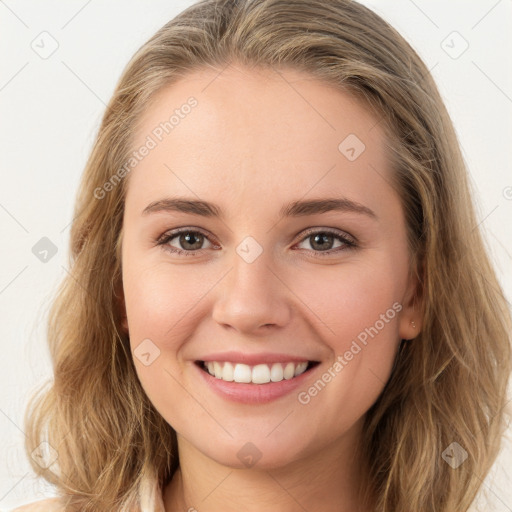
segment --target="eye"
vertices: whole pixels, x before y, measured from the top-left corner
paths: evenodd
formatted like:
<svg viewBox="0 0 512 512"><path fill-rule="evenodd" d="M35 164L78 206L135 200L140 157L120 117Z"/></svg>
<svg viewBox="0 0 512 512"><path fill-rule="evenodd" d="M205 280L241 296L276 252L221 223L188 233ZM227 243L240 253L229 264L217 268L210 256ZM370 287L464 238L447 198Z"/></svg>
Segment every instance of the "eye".
<svg viewBox="0 0 512 512"><path fill-rule="evenodd" d="M189 255L195 255L196 251L208 248L214 247L206 235L197 229L184 228L166 233L158 240L157 244L174 253ZM205 241L210 245L204 246Z"/></svg>
<svg viewBox="0 0 512 512"><path fill-rule="evenodd" d="M355 239L347 234L327 229L317 230L307 230L306 235L298 245L307 242L310 246L312 251L318 253L322 256L328 254L337 253L341 251L356 247L356 243Z"/></svg>
<svg viewBox="0 0 512 512"><path fill-rule="evenodd" d="M206 234L196 228L182 228L165 233L157 240L157 244L163 247L164 249L176 254L191 256L197 255L197 252L209 248L218 248L219 246L212 243ZM306 242L310 245L311 249L305 248L321 256L325 256L345 250L357 247L355 239L348 234L328 229L311 229L306 231L306 235L297 246Z"/></svg>

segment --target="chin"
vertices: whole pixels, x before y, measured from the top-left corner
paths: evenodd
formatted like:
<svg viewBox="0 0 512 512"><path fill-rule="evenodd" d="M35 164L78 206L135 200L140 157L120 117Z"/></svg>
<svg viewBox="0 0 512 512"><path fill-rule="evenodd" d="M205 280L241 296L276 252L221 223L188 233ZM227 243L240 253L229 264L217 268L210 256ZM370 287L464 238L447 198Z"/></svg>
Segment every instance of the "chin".
<svg viewBox="0 0 512 512"><path fill-rule="evenodd" d="M303 449L298 444L298 440L289 437L287 443L277 442L266 437L262 432L259 436L246 437L242 442L239 438L220 441L213 444L211 438L195 446L207 457L222 465L235 469L255 469L268 470L283 467L300 459L303 453Z"/></svg>

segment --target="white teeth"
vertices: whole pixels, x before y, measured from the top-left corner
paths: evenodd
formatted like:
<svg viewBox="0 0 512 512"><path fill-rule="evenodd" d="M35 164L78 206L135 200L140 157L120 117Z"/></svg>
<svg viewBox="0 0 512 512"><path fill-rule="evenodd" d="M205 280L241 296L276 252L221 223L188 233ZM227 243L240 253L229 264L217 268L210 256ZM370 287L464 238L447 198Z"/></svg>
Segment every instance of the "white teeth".
<svg viewBox="0 0 512 512"><path fill-rule="evenodd" d="M295 368L294 375L295 376L297 376L304 372L306 370L308 363L306 362L301 362L303 363L298 363Z"/></svg>
<svg viewBox="0 0 512 512"><path fill-rule="evenodd" d="M243 364L236 364L234 368L234 381L240 383L250 383L252 375L251 374L251 370L250 366Z"/></svg>
<svg viewBox="0 0 512 512"><path fill-rule="evenodd" d="M229 362L225 362L224 365L222 376L222 380L230 382L234 380L234 370L233 365Z"/></svg>
<svg viewBox="0 0 512 512"><path fill-rule="evenodd" d="M225 381L230 382L261 384L272 382L279 382L284 379L289 380L300 375L306 371L309 362L293 363L274 363L270 365L264 364L259 364L252 367L248 365L239 363L234 364L230 362L209 361L204 363L204 366L212 376Z"/></svg>
<svg viewBox="0 0 512 512"><path fill-rule="evenodd" d="M272 382L278 382L282 380L283 380L283 368L281 364L279 363L274 363L271 368L270 373L270 378Z"/></svg>
<svg viewBox="0 0 512 512"><path fill-rule="evenodd" d="M284 374L284 379L288 380L294 377L295 369L295 365L292 363L287 363L284 369L283 376Z"/></svg>
<svg viewBox="0 0 512 512"><path fill-rule="evenodd" d="M223 371L223 369L222 365L218 362L214 362L214 373L215 377L221 379L222 377Z"/></svg>
<svg viewBox="0 0 512 512"><path fill-rule="evenodd" d="M253 367L252 372L252 382L256 384L262 384L270 382L270 370L267 364L260 364Z"/></svg>

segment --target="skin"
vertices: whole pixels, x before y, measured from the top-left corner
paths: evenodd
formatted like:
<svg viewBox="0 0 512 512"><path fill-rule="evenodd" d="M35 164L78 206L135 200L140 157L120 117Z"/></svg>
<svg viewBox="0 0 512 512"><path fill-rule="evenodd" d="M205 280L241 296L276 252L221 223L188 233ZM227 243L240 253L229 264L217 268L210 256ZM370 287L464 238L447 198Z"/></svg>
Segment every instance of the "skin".
<svg viewBox="0 0 512 512"><path fill-rule="evenodd" d="M355 490L366 474L357 447L365 414L378 397L390 375L400 339L414 339L421 326L413 300L417 284L409 277L409 258L404 217L399 197L390 184L391 170L385 154L385 136L375 116L351 96L295 70L257 70L231 64L224 72L201 69L160 91L138 126L134 147L139 147L154 128L193 95L199 103L130 173L127 184L122 251L125 322L133 351L148 337L161 353L148 367L134 357L137 374L150 400L178 434L180 468L164 490L165 510L232 511L279 511L314 510L326 512L367 510L360 501ZM307 405L299 403L296 391L267 404L250 405L231 402L217 395L197 377L194 361L216 351L290 353L321 362L299 391L307 390L351 345L356 336L376 322L396 302L403 308ZM376 218L357 212L336 211L279 219L279 209L293 200L344 197L372 209ZM141 213L149 204L174 195L215 202L223 211L222 219L172 211ZM207 235L194 256L175 254L156 242L164 233L180 227L199 228ZM306 230L313 227L350 235L358 241L353 249L333 237L323 247L341 249L325 257ZM367 146L357 159L350 162L337 147L350 134L355 134ZM254 237L264 252L249 264L235 250L246 236ZM246 467L236 454L250 440L262 455L254 467ZM166 244L191 251L177 236Z"/></svg>

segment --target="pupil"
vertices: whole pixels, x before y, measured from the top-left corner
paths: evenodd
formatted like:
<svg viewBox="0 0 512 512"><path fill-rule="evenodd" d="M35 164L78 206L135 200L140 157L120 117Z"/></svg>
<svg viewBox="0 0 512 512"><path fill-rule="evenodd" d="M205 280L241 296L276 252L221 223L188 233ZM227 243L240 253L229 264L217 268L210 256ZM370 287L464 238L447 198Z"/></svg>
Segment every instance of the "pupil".
<svg viewBox="0 0 512 512"><path fill-rule="evenodd" d="M196 249L200 249L202 244L202 235L199 234L197 235L191 233L181 234L180 241L181 245L185 248L187 248L186 244L189 244L193 246L195 245L197 247L188 247L188 248L193 250ZM193 241L196 240L195 242Z"/></svg>
<svg viewBox="0 0 512 512"><path fill-rule="evenodd" d="M322 250L327 250L331 248L332 246L332 235L326 234L327 233L323 233L321 234L317 234L313 236L313 242L312 246L318 248Z"/></svg>

